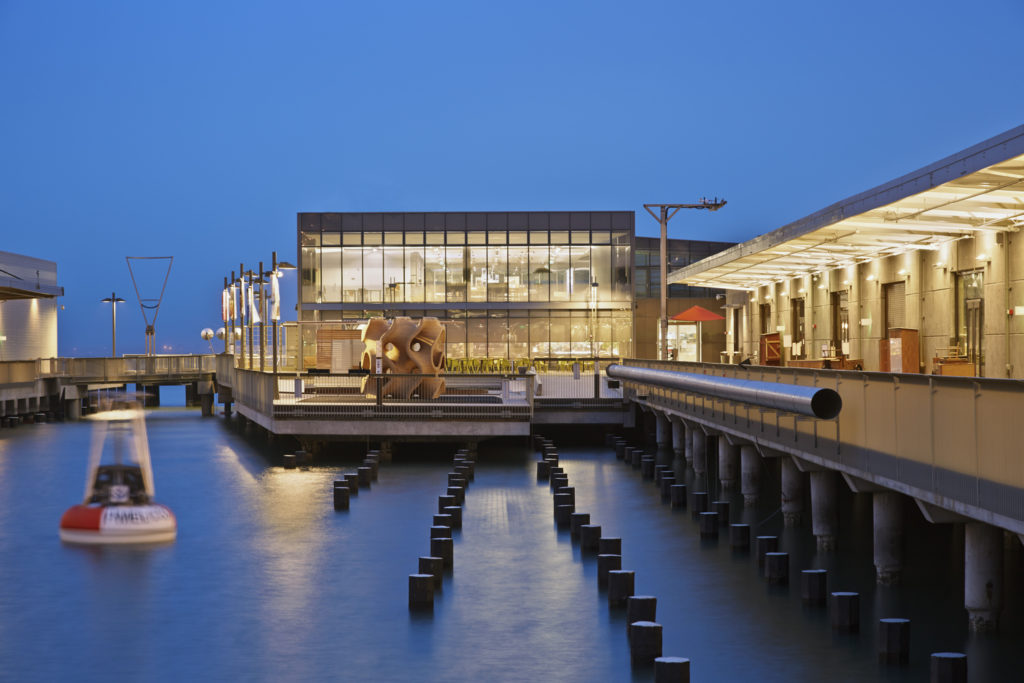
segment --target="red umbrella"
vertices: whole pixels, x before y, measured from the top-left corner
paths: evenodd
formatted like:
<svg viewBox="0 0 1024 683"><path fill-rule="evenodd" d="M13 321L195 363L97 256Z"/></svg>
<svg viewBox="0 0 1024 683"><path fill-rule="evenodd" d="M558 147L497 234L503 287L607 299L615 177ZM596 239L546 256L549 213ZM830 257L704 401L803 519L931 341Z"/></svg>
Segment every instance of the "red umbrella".
<svg viewBox="0 0 1024 683"><path fill-rule="evenodd" d="M701 322L719 320L724 320L724 317L698 305L694 305L688 309L671 317L671 320L690 322Z"/></svg>
<svg viewBox="0 0 1024 683"><path fill-rule="evenodd" d="M688 309L669 318L674 321L695 322L698 324L697 340L698 362L702 362L702 335L701 324L706 321L724 320L724 317L698 305L694 305Z"/></svg>

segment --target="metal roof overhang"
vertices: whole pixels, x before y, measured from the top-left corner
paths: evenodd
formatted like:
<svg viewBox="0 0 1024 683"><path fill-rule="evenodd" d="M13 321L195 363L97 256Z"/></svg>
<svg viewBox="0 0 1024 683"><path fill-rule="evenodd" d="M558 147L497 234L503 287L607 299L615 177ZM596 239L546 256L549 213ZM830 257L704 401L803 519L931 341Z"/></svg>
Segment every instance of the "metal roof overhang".
<svg viewBox="0 0 1024 683"><path fill-rule="evenodd" d="M1020 126L917 171L833 205L804 218L668 274L668 282L732 290L752 290L769 283L919 249L934 250L947 243L987 232L1016 232L1024 223L1024 126Z"/></svg>
<svg viewBox="0 0 1024 683"><path fill-rule="evenodd" d="M63 286L47 285L39 284L33 285L19 278L0 275L0 300L44 298L53 298L64 294Z"/></svg>

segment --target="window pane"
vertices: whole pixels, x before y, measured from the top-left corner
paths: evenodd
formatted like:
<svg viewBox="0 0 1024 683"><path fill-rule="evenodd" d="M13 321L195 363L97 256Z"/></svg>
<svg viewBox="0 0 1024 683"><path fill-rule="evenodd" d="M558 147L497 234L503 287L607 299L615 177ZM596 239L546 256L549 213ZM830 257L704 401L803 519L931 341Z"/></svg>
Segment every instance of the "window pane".
<svg viewBox="0 0 1024 683"><path fill-rule="evenodd" d="M575 301L589 301L591 297L590 285L591 280L590 248L585 246L574 246L569 249L571 262L570 281L570 298Z"/></svg>
<svg viewBox="0 0 1024 683"><path fill-rule="evenodd" d="M529 249L525 247L508 247L508 300L520 302L528 300L530 276L529 263Z"/></svg>
<svg viewBox="0 0 1024 683"><path fill-rule="evenodd" d="M446 352L448 357L461 359L466 357L466 325L464 320L451 320L445 324L446 334Z"/></svg>
<svg viewBox="0 0 1024 683"><path fill-rule="evenodd" d="M344 302L362 302L362 248L344 248L342 252L342 293Z"/></svg>
<svg viewBox="0 0 1024 683"><path fill-rule="evenodd" d="M493 246L488 248L487 285L487 302L504 302L508 301L507 278L507 248L503 246Z"/></svg>
<svg viewBox="0 0 1024 683"><path fill-rule="evenodd" d="M447 279L447 302L466 302L466 273L464 269L467 267L465 261L465 247L447 247L445 251L445 264Z"/></svg>
<svg viewBox="0 0 1024 683"><path fill-rule="evenodd" d="M385 232L384 235L384 245L403 245L403 234L400 232Z"/></svg>
<svg viewBox="0 0 1024 683"><path fill-rule="evenodd" d="M312 303L320 303L320 247L305 247L301 248L302 258L302 268L301 279L302 301Z"/></svg>
<svg viewBox="0 0 1024 683"><path fill-rule="evenodd" d="M514 231L510 232L508 236L509 244L516 245L524 245L528 243L527 237L527 233L523 231Z"/></svg>
<svg viewBox="0 0 1024 683"><path fill-rule="evenodd" d="M569 300L571 285L569 248L565 246L551 246L549 262L551 290L550 289L550 301L565 301Z"/></svg>
<svg viewBox="0 0 1024 683"><path fill-rule="evenodd" d="M611 247L605 246L594 246L591 251L591 261L592 277L598 284L596 299L597 304L611 302L613 295L611 260Z"/></svg>
<svg viewBox="0 0 1024 683"><path fill-rule="evenodd" d="M549 301L549 289L550 273L549 254L547 246L530 246L529 251L529 264L530 272L529 299L533 302L544 302Z"/></svg>
<svg viewBox="0 0 1024 683"><path fill-rule="evenodd" d="M523 318L514 318L509 320L509 357L512 359L524 359L530 357L530 341L529 319Z"/></svg>
<svg viewBox="0 0 1024 683"><path fill-rule="evenodd" d="M530 334L530 346L533 357L548 357L551 355L549 345L549 319L545 317L541 318L529 318Z"/></svg>
<svg viewBox="0 0 1024 683"><path fill-rule="evenodd" d="M486 247L475 246L465 249L469 254L469 261L466 266L469 277L469 287L468 300L475 302L485 302L487 298L488 276L487 251Z"/></svg>
<svg viewBox="0 0 1024 683"><path fill-rule="evenodd" d="M445 302L445 253L443 247L434 246L425 248L425 273L424 277L426 302Z"/></svg>
<svg viewBox="0 0 1024 683"><path fill-rule="evenodd" d="M405 247L405 267L404 280L406 284L407 301L418 303L424 301L424 278L425 272L424 249L419 246Z"/></svg>
<svg viewBox="0 0 1024 683"><path fill-rule="evenodd" d="M342 301L342 274L341 247L335 246L333 247L323 247L321 257L322 296L325 303L338 303Z"/></svg>
<svg viewBox="0 0 1024 683"><path fill-rule="evenodd" d="M487 358L487 319L483 317L467 319L468 358Z"/></svg>
<svg viewBox="0 0 1024 683"><path fill-rule="evenodd" d="M364 245L377 246L382 245L382 234L378 232L368 232L364 233L363 240Z"/></svg>
<svg viewBox="0 0 1024 683"><path fill-rule="evenodd" d="M556 314L564 312L558 311L552 311L552 316L550 320L550 347L552 356L570 356L571 350L570 317L556 317Z"/></svg>
<svg viewBox="0 0 1024 683"><path fill-rule="evenodd" d="M404 255L402 247L385 247L383 251L384 255L384 280L386 301L390 303L407 301L406 286L404 271Z"/></svg>
<svg viewBox="0 0 1024 683"><path fill-rule="evenodd" d="M488 320L488 350L487 354L489 358L507 358L509 353L508 348L508 319L503 317L490 317Z"/></svg>
<svg viewBox="0 0 1024 683"><path fill-rule="evenodd" d="M384 301L383 282L383 253L379 247L363 247L363 302L380 303Z"/></svg>

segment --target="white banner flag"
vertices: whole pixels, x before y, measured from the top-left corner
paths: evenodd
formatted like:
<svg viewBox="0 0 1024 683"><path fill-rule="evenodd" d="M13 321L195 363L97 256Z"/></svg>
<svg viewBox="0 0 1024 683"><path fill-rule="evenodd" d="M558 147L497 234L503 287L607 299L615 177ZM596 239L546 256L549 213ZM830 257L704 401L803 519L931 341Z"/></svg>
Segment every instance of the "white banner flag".
<svg viewBox="0 0 1024 683"><path fill-rule="evenodd" d="M222 321L226 323L229 318L229 292L226 287L222 292Z"/></svg>
<svg viewBox="0 0 1024 683"><path fill-rule="evenodd" d="M280 296L278 278L278 274L274 273L271 277L272 289L272 298L271 313L270 317L275 321L280 321L280 304L279 300Z"/></svg>
<svg viewBox="0 0 1024 683"><path fill-rule="evenodd" d="M261 318L255 302L255 294L253 286L250 283L248 290L250 317L250 324L261 324Z"/></svg>

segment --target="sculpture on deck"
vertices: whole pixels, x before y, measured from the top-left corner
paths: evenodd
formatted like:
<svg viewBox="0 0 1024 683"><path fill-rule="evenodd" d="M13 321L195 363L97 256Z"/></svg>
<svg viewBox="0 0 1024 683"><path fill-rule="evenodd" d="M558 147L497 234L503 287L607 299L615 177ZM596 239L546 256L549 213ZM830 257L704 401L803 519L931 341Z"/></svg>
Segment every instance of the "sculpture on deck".
<svg viewBox="0 0 1024 683"><path fill-rule="evenodd" d="M392 322L382 318L371 318L362 333L362 340L365 347L361 356L361 368L376 373L376 360L381 358L382 372L386 375L423 375L423 378L403 376L386 377L380 386L382 395L400 398L409 398L416 394L421 398L435 399L445 391L445 380L438 376L445 372L445 328L435 317L424 317L418 323L407 317L396 317ZM361 388L364 395L370 396L376 393L378 385L376 378L365 377Z"/></svg>

